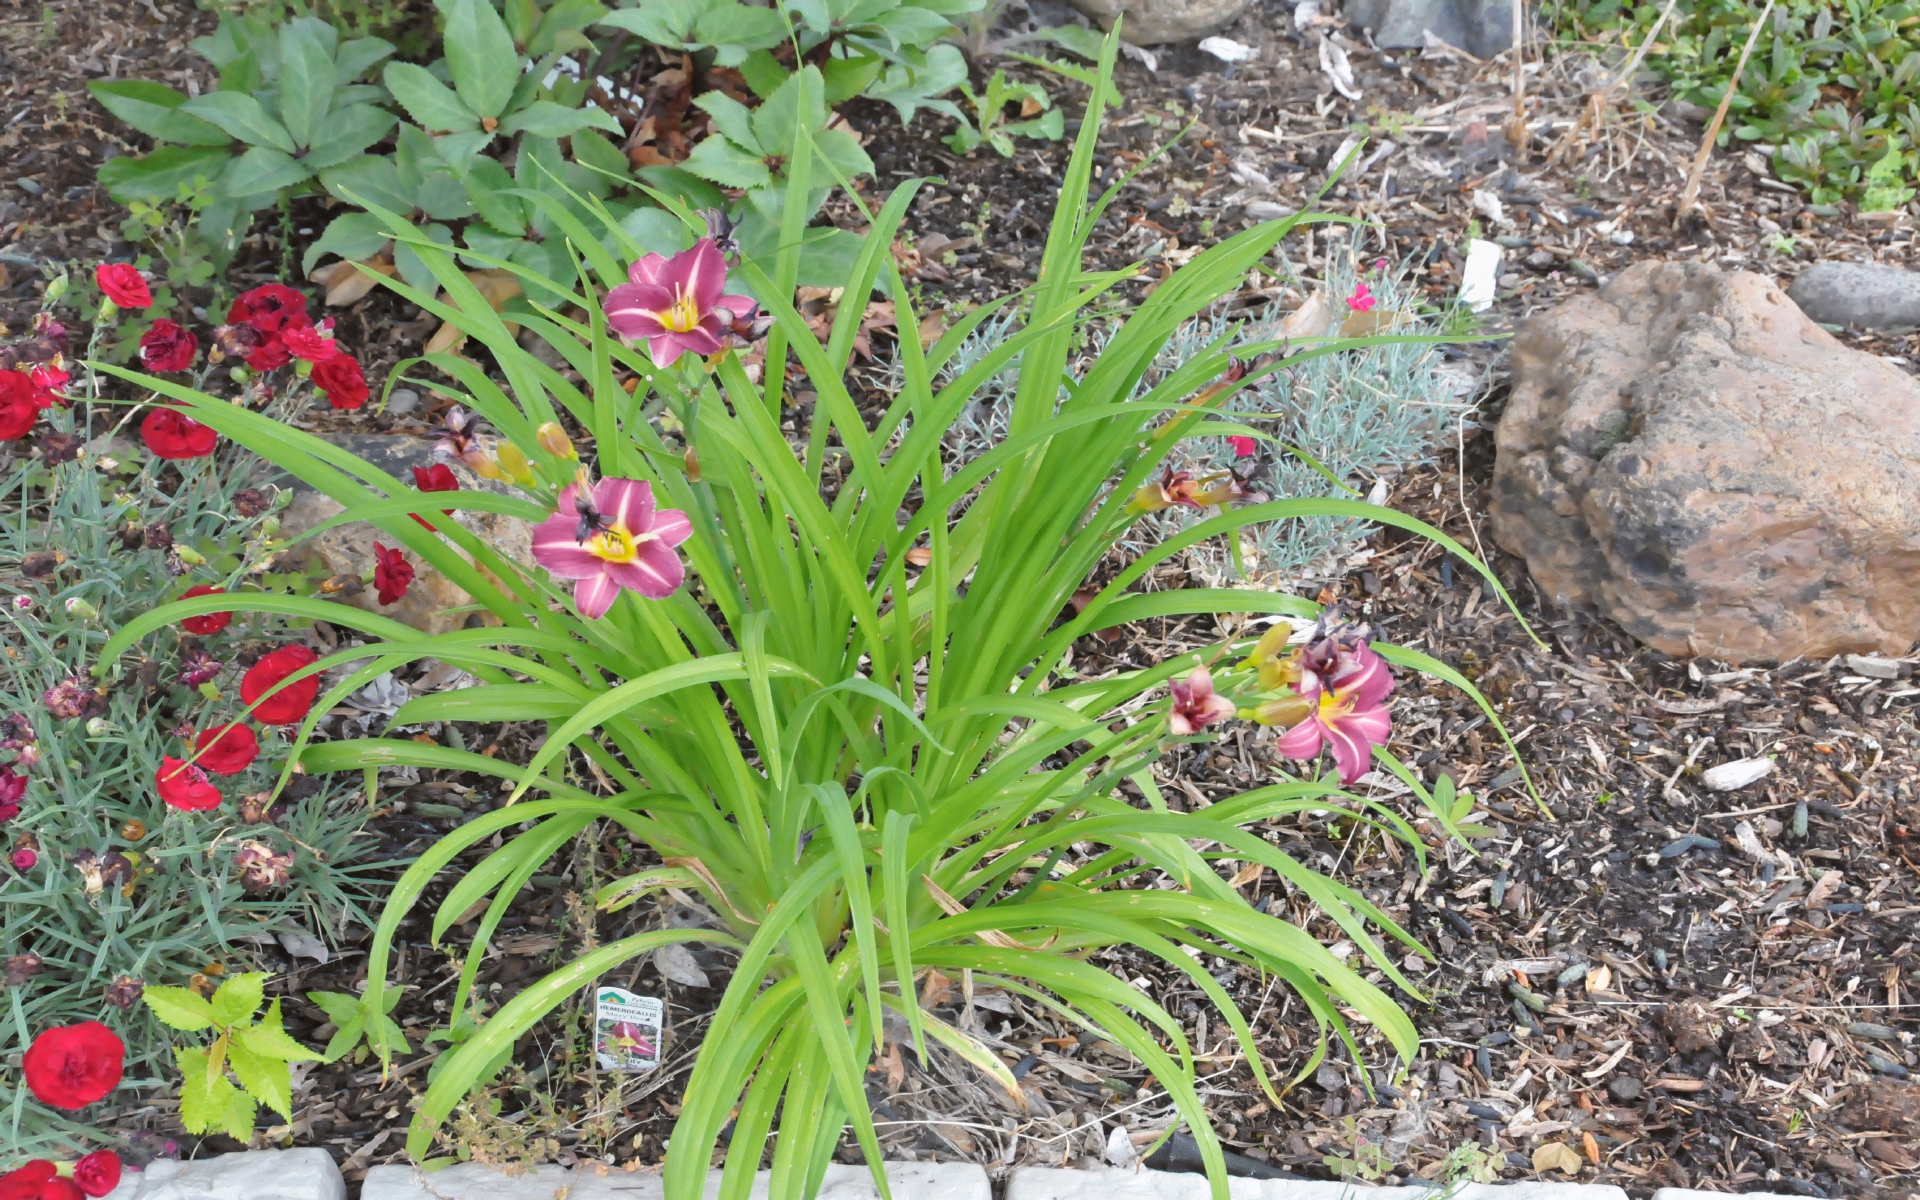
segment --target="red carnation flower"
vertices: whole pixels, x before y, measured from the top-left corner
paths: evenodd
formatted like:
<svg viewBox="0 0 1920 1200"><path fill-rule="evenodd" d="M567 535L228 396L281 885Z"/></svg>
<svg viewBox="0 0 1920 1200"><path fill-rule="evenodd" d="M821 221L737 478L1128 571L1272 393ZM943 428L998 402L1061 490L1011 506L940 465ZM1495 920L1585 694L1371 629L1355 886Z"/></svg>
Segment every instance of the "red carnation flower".
<svg viewBox="0 0 1920 1200"><path fill-rule="evenodd" d="M164 756L162 765L156 772L156 788L161 799L169 806L182 811L205 811L218 808L224 799L216 786L210 782L205 771L199 766L171 756Z"/></svg>
<svg viewBox="0 0 1920 1200"><path fill-rule="evenodd" d="M197 337L178 323L166 319L155 320L151 329L141 337L139 344L143 364L151 371L162 373L184 371L190 368L196 357L199 345Z"/></svg>
<svg viewBox="0 0 1920 1200"><path fill-rule="evenodd" d="M93 1104L111 1093L121 1080L125 1048L119 1037L103 1024L92 1021L42 1030L22 1059L22 1069L29 1088L40 1102L71 1111Z"/></svg>
<svg viewBox="0 0 1920 1200"><path fill-rule="evenodd" d="M307 310L307 298L299 291L278 283L270 283L240 294L229 311L228 320L230 324L247 323L263 334L276 334L289 327L311 325L311 319Z"/></svg>
<svg viewBox="0 0 1920 1200"><path fill-rule="evenodd" d="M291 355L281 337L276 334L260 334L260 339L244 357L249 369L263 373L285 366L291 361Z"/></svg>
<svg viewBox="0 0 1920 1200"><path fill-rule="evenodd" d="M241 687L242 700L250 706L253 717L264 725L284 725L300 721L310 710L317 696L320 680L318 675L311 675L275 693L263 702L259 699L276 685L315 661L317 656L305 646L293 645L276 650L262 657L243 676Z"/></svg>
<svg viewBox="0 0 1920 1200"><path fill-rule="evenodd" d="M329 318L317 326L295 326L285 329L281 339L288 351L294 356L317 364L332 358L341 353L331 334L333 320Z"/></svg>
<svg viewBox="0 0 1920 1200"><path fill-rule="evenodd" d="M34 400L34 389L28 374L15 370L0 370L0 440L12 441L23 437L30 431L37 420L39 409Z"/></svg>
<svg viewBox="0 0 1920 1200"><path fill-rule="evenodd" d="M73 378L71 373L62 368L49 364L34 366L28 375L34 390L33 401L39 410L51 409L56 403L65 408L69 400L58 390Z"/></svg>
<svg viewBox="0 0 1920 1200"><path fill-rule="evenodd" d="M190 633L199 636L209 636L219 632L228 626L232 618L232 612L223 611L204 615L184 618L180 625ZM182 599L208 595L225 594L224 589L205 585L195 585L183 593Z"/></svg>
<svg viewBox="0 0 1920 1200"><path fill-rule="evenodd" d="M96 282L108 299L120 307L144 309L152 305L153 297L146 281L134 266L124 263L98 265L95 274Z"/></svg>
<svg viewBox="0 0 1920 1200"><path fill-rule="evenodd" d="M374 576L379 602L383 605L391 605L404 598L415 576L415 569L406 559L402 550L398 548L387 548L375 541L374 546L376 561Z"/></svg>
<svg viewBox="0 0 1920 1200"><path fill-rule="evenodd" d="M75 1181L58 1176L55 1164L45 1159L35 1159L20 1168L0 1177L0 1200L85 1200L85 1193Z"/></svg>
<svg viewBox="0 0 1920 1200"><path fill-rule="evenodd" d="M215 430L192 420L177 408L156 407L144 418L141 427L143 441L150 452L160 459L181 460L202 457L212 453L219 439Z"/></svg>
<svg viewBox="0 0 1920 1200"><path fill-rule="evenodd" d="M196 736L197 764L206 770L218 775L233 775L245 770L256 759L259 749L256 736L250 727L236 722L223 728L205 730Z"/></svg>
<svg viewBox="0 0 1920 1200"><path fill-rule="evenodd" d="M332 357L316 363L312 373L313 382L326 396L330 405L337 409L357 409L364 405L370 395L360 364L349 355L338 353Z"/></svg>
<svg viewBox="0 0 1920 1200"><path fill-rule="evenodd" d="M446 464L436 463L426 468L416 466L412 468L417 490L424 492L444 492L461 490L459 481ZM412 514L415 521L430 531L437 531L435 526L419 515ZM440 510L443 515L452 515L453 509Z"/></svg>
<svg viewBox="0 0 1920 1200"><path fill-rule="evenodd" d="M74 1168L74 1181L82 1192L91 1197L103 1197L111 1193L119 1183L122 1175L122 1164L117 1154L111 1150L99 1150L86 1155L77 1161Z"/></svg>

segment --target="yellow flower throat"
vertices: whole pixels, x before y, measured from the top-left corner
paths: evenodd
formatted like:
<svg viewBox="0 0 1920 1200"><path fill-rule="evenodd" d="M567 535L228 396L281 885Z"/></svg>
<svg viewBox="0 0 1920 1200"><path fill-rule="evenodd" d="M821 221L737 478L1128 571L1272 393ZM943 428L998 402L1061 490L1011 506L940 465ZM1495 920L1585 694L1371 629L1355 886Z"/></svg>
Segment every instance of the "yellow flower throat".
<svg viewBox="0 0 1920 1200"><path fill-rule="evenodd" d="M690 293L676 286L674 300L669 308L656 315L663 329L677 333L685 333L700 325L700 315L695 297Z"/></svg>

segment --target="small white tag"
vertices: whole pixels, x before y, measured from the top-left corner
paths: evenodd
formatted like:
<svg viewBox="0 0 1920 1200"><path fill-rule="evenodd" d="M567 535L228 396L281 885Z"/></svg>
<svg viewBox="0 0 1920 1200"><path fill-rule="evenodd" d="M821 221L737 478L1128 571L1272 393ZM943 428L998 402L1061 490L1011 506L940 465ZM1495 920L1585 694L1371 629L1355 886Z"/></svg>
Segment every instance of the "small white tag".
<svg viewBox="0 0 1920 1200"><path fill-rule="evenodd" d="M596 1028L595 1051L600 1069L647 1071L658 1067L665 1006L660 999L640 996L615 987L601 987L596 990Z"/></svg>

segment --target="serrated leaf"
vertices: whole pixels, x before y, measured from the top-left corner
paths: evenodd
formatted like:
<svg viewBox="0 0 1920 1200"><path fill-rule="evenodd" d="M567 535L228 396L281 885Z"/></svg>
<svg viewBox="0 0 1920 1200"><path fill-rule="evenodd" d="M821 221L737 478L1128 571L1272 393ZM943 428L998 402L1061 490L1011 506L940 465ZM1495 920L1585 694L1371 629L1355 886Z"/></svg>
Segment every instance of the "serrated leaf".
<svg viewBox="0 0 1920 1200"><path fill-rule="evenodd" d="M681 165L688 171L726 187L753 188L767 187L772 181L772 174L762 160L723 137L709 137L700 142L689 157Z"/></svg>
<svg viewBox="0 0 1920 1200"><path fill-rule="evenodd" d="M222 146L216 147L190 146L164 146L145 156L121 156L102 164L97 173L98 180L116 201L125 204L135 200L166 201L177 199L180 184L193 185L200 179L212 181L221 177L232 160L226 147L232 143L223 136Z"/></svg>
<svg viewBox="0 0 1920 1200"><path fill-rule="evenodd" d="M186 1032L193 1032L207 1029L214 1024L213 1008L204 997L190 989L149 985L143 988L142 998L158 1020L171 1029Z"/></svg>
<svg viewBox="0 0 1920 1200"><path fill-rule="evenodd" d="M291 1085L290 1072L287 1061L257 1053L248 1047L245 1039L237 1039L229 1046L228 1059L236 1077L249 1094L290 1122Z"/></svg>
<svg viewBox="0 0 1920 1200"><path fill-rule="evenodd" d="M334 99L335 72L331 46L311 23L292 22L282 28L280 40L281 58L278 93L278 107L281 121L296 146L309 147L327 126L328 111ZM330 27L317 23L330 34Z"/></svg>
<svg viewBox="0 0 1920 1200"><path fill-rule="evenodd" d="M413 198L394 159L375 155L360 155L326 168L319 173L319 183L329 194L346 203L357 205L372 203L404 215L414 208Z"/></svg>
<svg viewBox="0 0 1920 1200"><path fill-rule="evenodd" d="M209 1074L207 1050L199 1048L177 1048L175 1049L176 1063L182 1075L180 1117L186 1132L200 1134L225 1129L232 1107L232 1094L236 1091L223 1075Z"/></svg>
<svg viewBox="0 0 1920 1200"><path fill-rule="evenodd" d="M479 129L479 116L452 90L422 67L408 63L395 62L387 64L383 74L384 83L396 100L421 127L432 132L465 132Z"/></svg>
<svg viewBox="0 0 1920 1200"><path fill-rule="evenodd" d="M379 252L389 239L383 228L384 222L370 213L350 212L335 218L305 254L302 263L303 272L310 273L321 258L330 253L343 259L362 261Z"/></svg>
<svg viewBox="0 0 1920 1200"><path fill-rule="evenodd" d="M501 117L522 76L520 56L504 23L488 0L452 0L443 43L455 90L467 108L481 117Z"/></svg>
<svg viewBox="0 0 1920 1200"><path fill-rule="evenodd" d="M252 95L230 91L217 91L190 99L181 106L181 110L203 119L220 128L235 138L256 147L269 147L290 155L296 150L296 145L285 127L266 110Z"/></svg>
<svg viewBox="0 0 1920 1200"><path fill-rule="evenodd" d="M337 82L342 83L359 78L373 66L394 53L396 47L383 39L371 37L351 40L340 44L334 54L335 77Z"/></svg>
<svg viewBox="0 0 1920 1200"><path fill-rule="evenodd" d="M549 100L538 100L510 114L501 121L497 131L504 137L523 132L550 137L568 136L582 129L595 128L615 132L623 132L619 122L601 108L569 108Z"/></svg>
<svg viewBox="0 0 1920 1200"><path fill-rule="evenodd" d="M237 1044L244 1045L250 1053L260 1057L287 1061L320 1061L323 1055L306 1047L279 1028L271 1028L263 1024L245 1028L237 1034Z"/></svg>
<svg viewBox="0 0 1920 1200"><path fill-rule="evenodd" d="M233 1025L251 1021L263 1002L266 972L248 972L231 975L218 988L211 1002L211 1011L214 1022L221 1025Z"/></svg>
<svg viewBox="0 0 1920 1200"><path fill-rule="evenodd" d="M360 155L370 147L384 138L397 122L395 117L383 109L364 104L355 104L331 114L304 159L305 166L314 171L334 166Z"/></svg>
<svg viewBox="0 0 1920 1200"><path fill-rule="evenodd" d="M189 97L160 83L143 80L95 80L88 83L89 90L108 111L137 130L161 141L193 146L227 146L232 139L224 130L190 113L178 111Z"/></svg>
<svg viewBox="0 0 1920 1200"><path fill-rule="evenodd" d="M240 200L276 193L282 188L301 183L313 174L306 164L279 150L265 146L254 146L238 158L233 160L222 174L221 187L229 197Z"/></svg>
<svg viewBox="0 0 1920 1200"><path fill-rule="evenodd" d="M740 102L720 91L714 90L703 94L694 101L695 105L708 113L718 131L742 149L754 154L764 154L767 148L757 141L754 131L752 111Z"/></svg>
<svg viewBox="0 0 1920 1200"><path fill-rule="evenodd" d="M258 1105L252 1096L223 1079L221 1083L225 1087L228 1107L224 1128L228 1135L244 1143L250 1141L256 1120Z"/></svg>
<svg viewBox="0 0 1920 1200"><path fill-rule="evenodd" d="M306 993L308 999L317 1006L337 1025L344 1026L348 1020L356 1018L360 1010L361 1002L359 997L345 993L315 990Z"/></svg>

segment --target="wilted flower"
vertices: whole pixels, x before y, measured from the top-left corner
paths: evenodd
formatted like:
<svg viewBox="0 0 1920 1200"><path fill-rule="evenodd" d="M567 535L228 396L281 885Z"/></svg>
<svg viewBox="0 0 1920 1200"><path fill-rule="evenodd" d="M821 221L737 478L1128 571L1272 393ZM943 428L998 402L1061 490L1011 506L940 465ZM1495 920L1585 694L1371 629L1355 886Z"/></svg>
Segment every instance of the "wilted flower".
<svg viewBox="0 0 1920 1200"><path fill-rule="evenodd" d="M213 335L215 347L227 357L247 359L264 340L265 336L248 324L237 323L216 327Z"/></svg>
<svg viewBox="0 0 1920 1200"><path fill-rule="evenodd" d="M61 552L49 550L31 552L22 557L20 564L21 574L28 578L37 579L46 578L54 569L65 561L65 556Z"/></svg>
<svg viewBox="0 0 1920 1200"><path fill-rule="evenodd" d="M728 264L713 238L701 238L688 250L669 258L650 253L629 267L629 283L611 289L604 308L609 326L629 341L647 341L655 366L670 367L684 352L711 355L722 350L721 333L738 318L751 315L757 306L750 298L724 294ZM723 322L718 309L728 314Z"/></svg>
<svg viewBox="0 0 1920 1200"><path fill-rule="evenodd" d="M50 311L43 310L35 315L32 325L34 336L27 348L27 356L30 361L45 362L64 356L68 348L68 330Z"/></svg>
<svg viewBox="0 0 1920 1200"><path fill-rule="evenodd" d="M263 791L242 796L238 810L242 821L247 824L260 824L277 819L286 811L286 804L276 803L272 791Z"/></svg>
<svg viewBox="0 0 1920 1200"><path fill-rule="evenodd" d="M43 692L43 703L50 714L58 718L69 719L90 717L104 711L106 706L105 693L94 685L91 679L84 675L72 675Z"/></svg>
<svg viewBox="0 0 1920 1200"><path fill-rule="evenodd" d="M439 429L435 431L438 440L432 446L434 458L459 460L476 471L480 471L482 462L492 466L492 456L478 436L483 420L456 405L447 410Z"/></svg>
<svg viewBox="0 0 1920 1200"><path fill-rule="evenodd" d="M706 224L707 237L723 255L732 258L741 252L733 234L740 224L735 221L721 208L713 207L697 211Z"/></svg>
<svg viewBox="0 0 1920 1200"><path fill-rule="evenodd" d="M191 647L183 653L181 668L177 677L179 682L188 687L197 687L217 677L223 669L223 664L211 658L203 647Z"/></svg>
<svg viewBox="0 0 1920 1200"><path fill-rule="evenodd" d="M156 522L142 528L142 542L145 548L153 550L166 550L173 547L174 541L170 528L164 523Z"/></svg>
<svg viewBox="0 0 1920 1200"><path fill-rule="evenodd" d="M259 516L271 507L271 499L259 489L249 487L241 489L234 494L233 499L234 508L241 517L251 519Z"/></svg>
<svg viewBox="0 0 1920 1200"><path fill-rule="evenodd" d="M11 956L4 961L4 980L7 987L20 987L40 972L43 966L43 959L35 953L27 952Z"/></svg>
<svg viewBox="0 0 1920 1200"><path fill-rule="evenodd" d="M105 991L103 998L105 1002L123 1011L131 1010L141 999L144 987L144 980L123 974L116 977Z"/></svg>
<svg viewBox="0 0 1920 1200"><path fill-rule="evenodd" d="M108 887L118 887L130 882L133 874L133 864L126 856L116 851L100 852L84 849L73 855L73 865L80 872L86 892L95 896Z"/></svg>
<svg viewBox="0 0 1920 1200"><path fill-rule="evenodd" d="M406 559L403 551L398 548L388 548L375 541L374 545L375 561L373 576L379 602L382 606L395 604L405 597L415 576L415 569Z"/></svg>
<svg viewBox="0 0 1920 1200"><path fill-rule="evenodd" d="M39 439L38 448L42 461L51 467L78 460L85 445L85 440L78 434L50 430Z"/></svg>
<svg viewBox="0 0 1920 1200"><path fill-rule="evenodd" d="M129 841L136 842L142 840L146 835L147 830L144 822L137 819L130 819L121 825L118 832L121 837Z"/></svg>
<svg viewBox="0 0 1920 1200"><path fill-rule="evenodd" d="M1184 678L1170 681L1173 702L1169 715L1170 728L1175 735L1186 736L1234 715L1235 707L1231 700L1215 692L1210 671L1204 666L1197 666Z"/></svg>
<svg viewBox="0 0 1920 1200"><path fill-rule="evenodd" d="M1126 511L1138 513L1154 512L1173 507L1186 507L1197 511L1205 507L1215 505L1223 506L1238 501L1260 503L1266 499L1265 494L1248 487L1231 472L1220 472L1197 478L1188 472L1177 472L1168 467L1161 481L1143 485L1128 502Z"/></svg>
<svg viewBox="0 0 1920 1200"><path fill-rule="evenodd" d="M260 894L272 889L285 886L288 882L293 859L291 854L277 855L267 846L255 840L242 843L233 860L234 866L239 872L243 888L250 894Z"/></svg>
<svg viewBox="0 0 1920 1200"><path fill-rule="evenodd" d="M560 494L557 513L534 529L532 549L535 560L558 578L578 580L573 594L581 616L599 618L611 607L623 587L654 600L673 594L684 579L684 567L674 549L692 533L688 515L680 510L657 510L649 482L608 477L595 486L590 501L585 501L579 484L569 484Z"/></svg>

